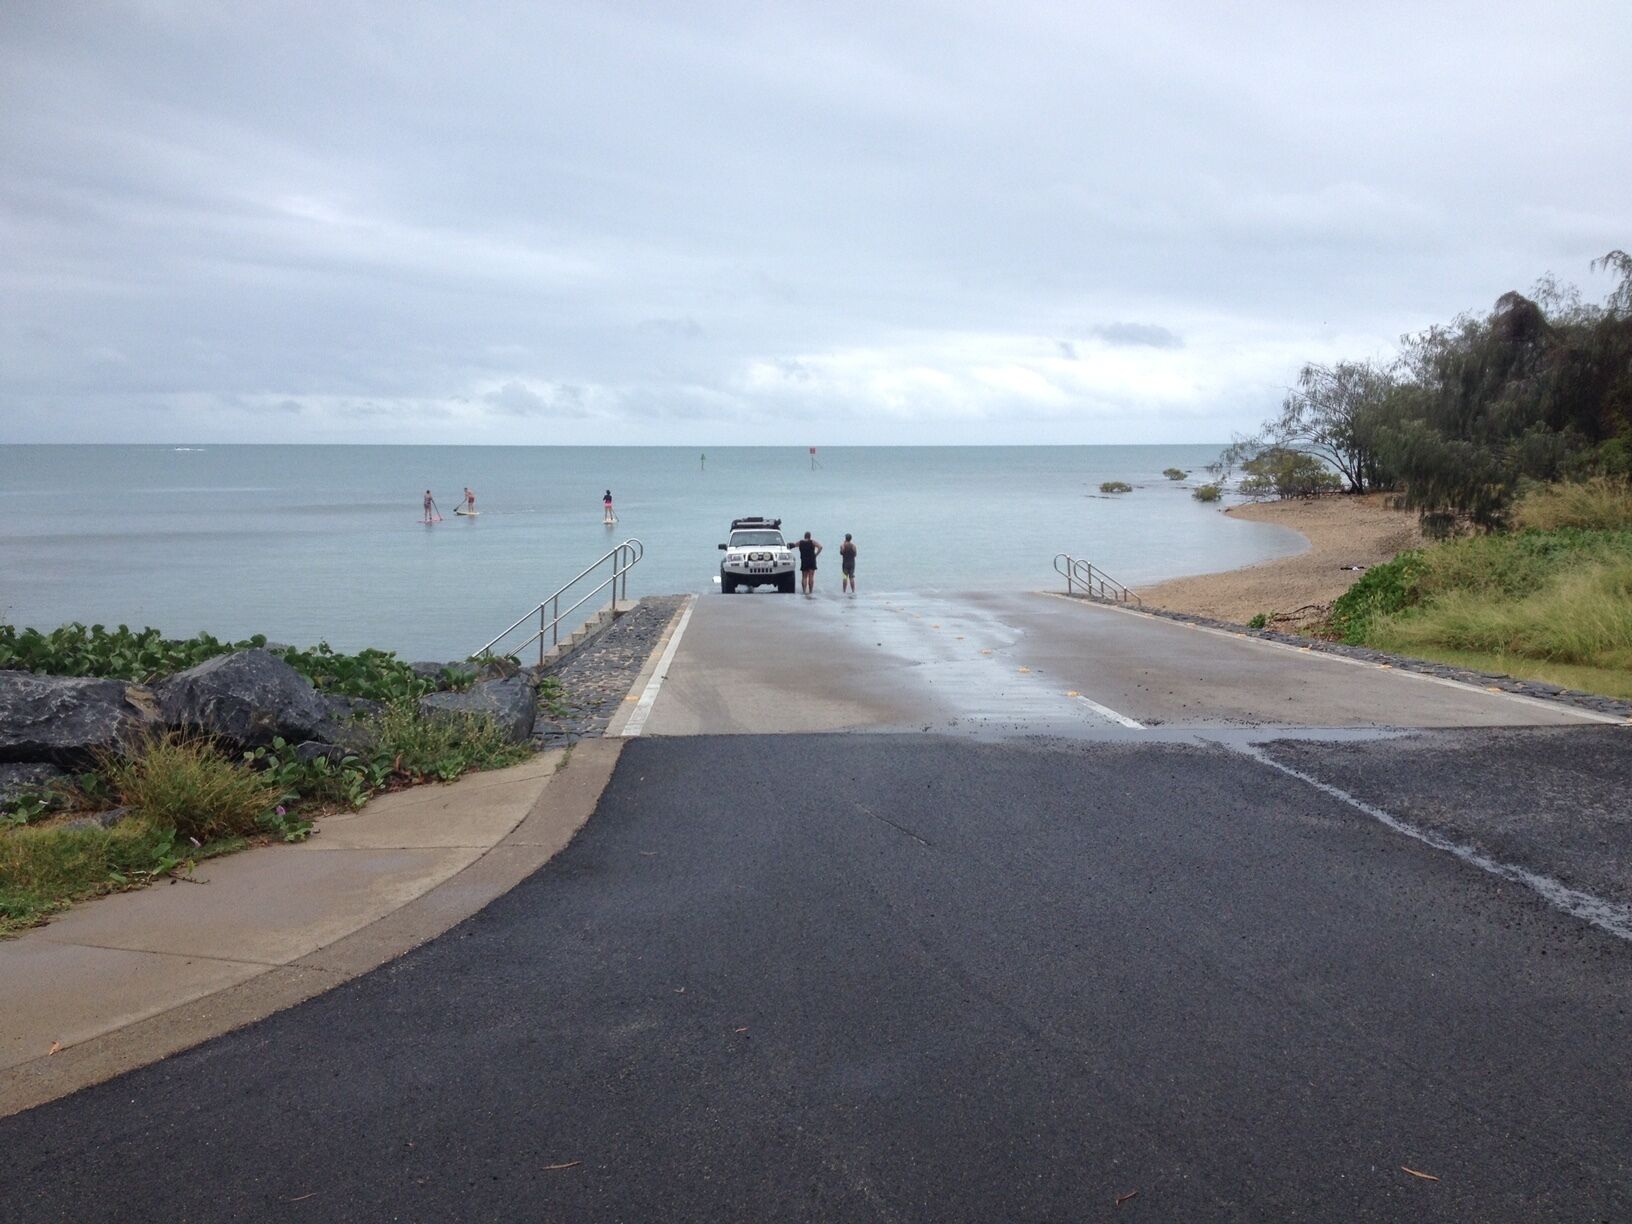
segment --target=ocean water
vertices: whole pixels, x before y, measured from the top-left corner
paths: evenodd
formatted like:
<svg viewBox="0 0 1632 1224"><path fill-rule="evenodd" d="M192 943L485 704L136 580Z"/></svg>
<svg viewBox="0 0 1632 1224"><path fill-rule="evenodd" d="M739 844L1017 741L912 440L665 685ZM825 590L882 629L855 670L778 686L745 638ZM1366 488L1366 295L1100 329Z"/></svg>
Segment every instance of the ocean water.
<svg viewBox="0 0 1632 1224"><path fill-rule="evenodd" d="M1069 550L1129 584L1226 569L1299 551L1302 538L1283 528L1228 519L1160 475L1170 465L1201 473L1219 446L821 448L814 467L804 447L708 449L636 448L310 446L0 446L0 618L45 629L72 620L238 637L262 631L278 642L392 649L412 658L462 658L625 536L642 540L646 557L630 576L630 593L711 592L729 520L746 515L781 517L790 536L809 530L828 547L819 571L818 594L837 595L837 546L847 530L856 537L861 593L1054 588L1053 555ZM446 519L429 528L418 521L425 488L430 487ZM467 483L478 495L479 518L453 516ZM603 527L600 497L611 486L620 524ZM1131 494L1104 497L1097 485L1115 478L1135 485Z"/></svg>

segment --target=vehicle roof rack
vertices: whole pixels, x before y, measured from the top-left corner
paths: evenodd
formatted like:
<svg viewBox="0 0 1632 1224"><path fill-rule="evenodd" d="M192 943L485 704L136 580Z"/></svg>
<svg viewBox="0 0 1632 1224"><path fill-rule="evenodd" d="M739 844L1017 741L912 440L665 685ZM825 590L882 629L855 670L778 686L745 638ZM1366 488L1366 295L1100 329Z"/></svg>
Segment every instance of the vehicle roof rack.
<svg viewBox="0 0 1632 1224"><path fill-rule="evenodd" d="M744 528L755 528L780 529L782 521L780 518L770 519L755 516L733 519L730 530L736 530Z"/></svg>

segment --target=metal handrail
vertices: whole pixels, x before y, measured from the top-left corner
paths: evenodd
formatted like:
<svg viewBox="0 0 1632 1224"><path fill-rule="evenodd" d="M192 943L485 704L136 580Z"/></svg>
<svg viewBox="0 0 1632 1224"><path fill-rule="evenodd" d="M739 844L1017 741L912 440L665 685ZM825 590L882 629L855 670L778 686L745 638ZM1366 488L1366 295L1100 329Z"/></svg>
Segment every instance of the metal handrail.
<svg viewBox="0 0 1632 1224"><path fill-rule="evenodd" d="M516 656L534 643L538 644L539 666L543 664L546 652L545 637L549 635L551 647L559 645L559 624L585 603L610 586L612 605L627 597L627 573L644 555L644 546L640 540L632 537L619 543L473 653L472 658L492 655L493 648L537 615L539 628L528 637L503 653ZM578 583L605 565L609 560L611 564L611 573L565 609L560 608L560 599Z"/></svg>
<svg viewBox="0 0 1632 1224"><path fill-rule="evenodd" d="M1067 594L1075 595L1074 586L1081 585L1088 597L1116 603L1131 603L1142 608L1142 599L1127 586L1099 570L1086 560L1075 558L1065 553L1059 553L1054 557L1053 568L1066 579Z"/></svg>

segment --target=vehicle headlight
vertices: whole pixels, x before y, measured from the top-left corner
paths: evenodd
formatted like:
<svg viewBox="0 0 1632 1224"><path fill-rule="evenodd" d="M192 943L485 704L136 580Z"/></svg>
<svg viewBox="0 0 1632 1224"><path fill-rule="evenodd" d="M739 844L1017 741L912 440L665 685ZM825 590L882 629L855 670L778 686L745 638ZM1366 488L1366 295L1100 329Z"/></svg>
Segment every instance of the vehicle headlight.
<svg viewBox="0 0 1632 1224"><path fill-rule="evenodd" d="M744 562L744 556L740 553L727 553L727 563L735 564Z"/></svg>

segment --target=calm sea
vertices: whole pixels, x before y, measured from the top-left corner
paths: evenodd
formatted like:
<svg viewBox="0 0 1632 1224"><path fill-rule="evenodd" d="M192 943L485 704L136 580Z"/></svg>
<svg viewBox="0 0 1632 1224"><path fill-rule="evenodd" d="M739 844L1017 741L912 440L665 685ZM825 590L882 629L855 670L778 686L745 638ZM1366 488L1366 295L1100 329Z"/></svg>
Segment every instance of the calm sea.
<svg viewBox="0 0 1632 1224"><path fill-rule="evenodd" d="M812 461L805 448L688 449L327 446L0 446L0 618L46 629L71 619L238 637L259 631L287 643L390 648L412 658L463 657L624 536L643 540L646 557L630 577L630 594L711 590L729 519L752 514L781 517L789 533L810 531L829 548L819 594L837 593L837 544L852 531L860 548L858 573L862 593L1053 587L1052 556L1070 550L1130 584L1229 568L1299 551L1302 539L1286 529L1228 519L1160 475L1165 467L1200 470L1220 449L1208 446L822 448ZM446 520L429 528L418 521L424 489L432 488ZM478 494L479 518L452 515L466 484ZM620 524L602 526L600 497L611 486ZM1100 481L1125 479L1135 491L1115 498L1098 494Z"/></svg>

